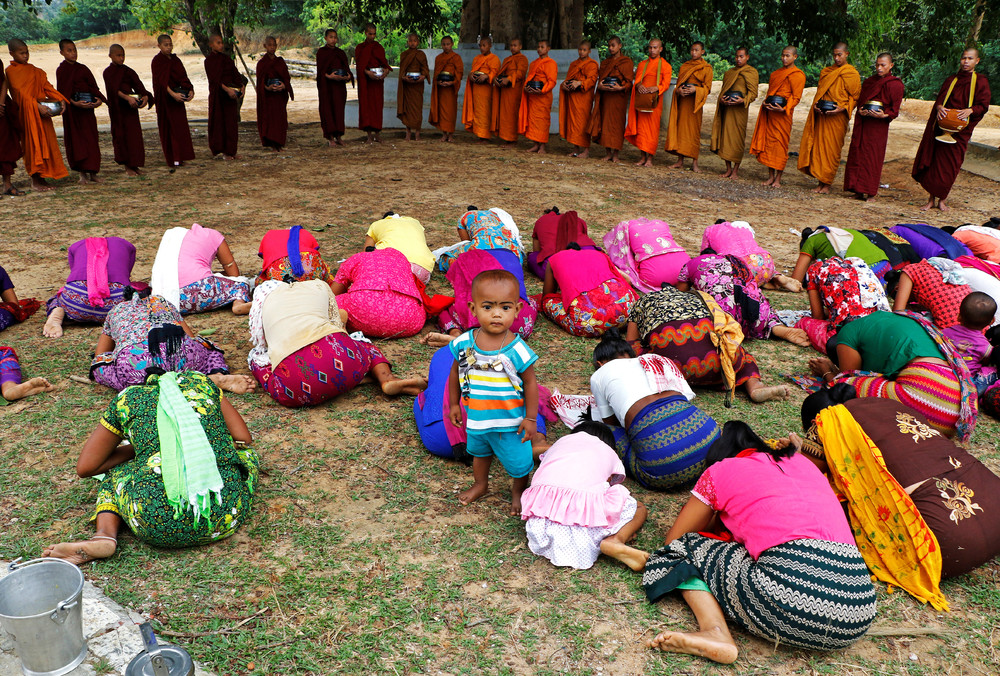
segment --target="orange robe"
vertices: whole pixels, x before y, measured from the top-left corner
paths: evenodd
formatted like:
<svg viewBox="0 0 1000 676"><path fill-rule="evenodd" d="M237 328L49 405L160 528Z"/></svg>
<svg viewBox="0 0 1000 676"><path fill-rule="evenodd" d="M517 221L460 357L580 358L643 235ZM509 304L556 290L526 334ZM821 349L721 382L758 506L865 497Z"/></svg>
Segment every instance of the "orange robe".
<svg viewBox="0 0 1000 676"><path fill-rule="evenodd" d="M582 84L582 89L569 92L564 90L560 91L559 112L559 122L560 136L575 146L588 147L592 144L589 127L599 66L594 59L588 57L571 62L565 80L579 80Z"/></svg>
<svg viewBox="0 0 1000 676"><path fill-rule="evenodd" d="M724 75L711 131L710 150L716 153L721 159L738 164L742 162L745 149L749 104L756 99L758 93L759 75L756 69L747 64L742 67L729 69ZM731 106L722 103L722 95L733 90L743 93L743 104Z"/></svg>
<svg viewBox="0 0 1000 676"><path fill-rule="evenodd" d="M491 136L493 86L493 82L500 67L500 59L494 54L490 53L486 55L477 55L473 60L463 102L463 123L468 131L472 131L477 137L488 140ZM486 76L486 82L482 84L474 83L471 78L474 72L483 72Z"/></svg>
<svg viewBox="0 0 1000 676"><path fill-rule="evenodd" d="M788 152L794 109L800 101L806 81L805 73L793 64L787 67L783 67L771 73L766 96L782 96L786 98L785 113L770 111L761 106L751 141L750 154L757 157L759 162L770 169L783 172L788 159Z"/></svg>
<svg viewBox="0 0 1000 676"><path fill-rule="evenodd" d="M461 58L453 51L451 54L441 53L436 57L434 67L434 79L431 84L431 98L428 122L445 133L451 133L455 131L458 109L458 93L461 85L464 68ZM443 72L451 73L455 78L454 84L449 87L439 87L436 79Z"/></svg>
<svg viewBox="0 0 1000 676"><path fill-rule="evenodd" d="M598 74L599 81L609 77L618 77L627 88L617 92L611 92L596 90L593 110L589 130L594 142L613 150L620 150L623 144L632 82L634 78L633 62L626 56L620 55L616 57L608 57L601 62Z"/></svg>
<svg viewBox="0 0 1000 676"><path fill-rule="evenodd" d="M553 97L552 91L557 84L558 76L558 66L552 57L538 58L530 64L526 77L526 82L539 81L543 83L540 94L531 94L525 93L521 101L518 118L519 132L534 143L547 143L549 138L549 132L551 125L551 113Z"/></svg>
<svg viewBox="0 0 1000 676"><path fill-rule="evenodd" d="M661 57L658 57L659 64L649 59L642 60L636 69L635 86L657 87L660 97L653 111L649 112L637 111L635 107L636 88L633 87L630 98L628 119L624 138L631 144L648 154L653 155L657 150L661 125L663 97L670 85L672 70L670 63ZM657 70L658 66L661 73L657 82Z"/></svg>
<svg viewBox="0 0 1000 676"><path fill-rule="evenodd" d="M506 142L517 142L518 132L519 113L524 92L524 84L529 65L527 57L522 53L505 58L498 72L497 77L504 76L510 78L510 87L496 87L493 97L493 108L492 129L493 133Z"/></svg>
<svg viewBox="0 0 1000 676"><path fill-rule="evenodd" d="M665 150L681 156L695 158L699 158L703 108L711 89L713 77L713 67L702 58L685 61L679 69L668 126ZM696 84L696 92L689 96L681 96L679 90L682 84Z"/></svg>
<svg viewBox="0 0 1000 676"><path fill-rule="evenodd" d="M49 99L61 101L69 105L69 101L50 84L44 71L31 64L11 63L6 70L9 92L16 106L18 113L17 121L22 134L23 157L26 172L30 175L40 174L43 178L58 179L68 176L68 171L63 162L51 117L42 117L38 109L38 100Z"/></svg>
<svg viewBox="0 0 1000 676"><path fill-rule="evenodd" d="M810 109L803 131L799 154L798 166L799 170L825 184L833 184L839 167L843 144L854 109L857 104L861 86L860 75L854 66L847 64L841 66L827 66L821 73L813 104ZM817 114L813 106L821 100L831 100L847 110L832 116Z"/></svg>

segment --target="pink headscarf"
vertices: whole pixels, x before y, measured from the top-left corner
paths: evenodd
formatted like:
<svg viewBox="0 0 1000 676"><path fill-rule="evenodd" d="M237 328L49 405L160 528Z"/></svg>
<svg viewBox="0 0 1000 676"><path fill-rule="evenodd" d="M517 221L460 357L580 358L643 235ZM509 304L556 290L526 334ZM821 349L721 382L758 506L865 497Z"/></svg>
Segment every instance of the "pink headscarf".
<svg viewBox="0 0 1000 676"><path fill-rule="evenodd" d="M86 272L89 303L95 307L104 307L106 299L110 298L108 275L109 248L106 239L102 237L93 237L85 239L85 245L87 253L87 268Z"/></svg>

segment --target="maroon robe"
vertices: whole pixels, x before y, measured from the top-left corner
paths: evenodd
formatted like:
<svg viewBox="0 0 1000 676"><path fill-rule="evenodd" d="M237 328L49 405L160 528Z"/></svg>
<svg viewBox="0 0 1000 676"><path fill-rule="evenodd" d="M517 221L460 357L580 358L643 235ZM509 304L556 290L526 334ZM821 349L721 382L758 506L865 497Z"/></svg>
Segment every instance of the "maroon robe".
<svg viewBox="0 0 1000 676"><path fill-rule="evenodd" d="M67 160L70 169L80 172L98 173L101 165L101 156L96 118L94 109L81 108L72 104L75 93L87 92L107 105L107 100L100 91L93 75L89 68L82 63L64 61L57 67L56 78L56 89L70 101L63 115L64 141Z"/></svg>
<svg viewBox="0 0 1000 676"><path fill-rule="evenodd" d="M193 87L179 58L172 54L168 56L160 52L152 60L151 67L153 82L153 92L156 102L157 119L161 143L167 164L172 167L182 162L192 160L195 156L184 103L177 101L168 94L168 89L182 87L189 91L193 91Z"/></svg>
<svg viewBox="0 0 1000 676"><path fill-rule="evenodd" d="M236 90L243 86L243 78L237 69L232 58L221 52L212 52L204 61L209 87L208 138L210 151L213 156L222 153L230 157L236 155L238 149L239 131L239 113L240 103L239 98L233 98L222 89L222 84Z"/></svg>
<svg viewBox="0 0 1000 676"><path fill-rule="evenodd" d="M904 86L902 80L892 75L881 77L873 75L862 83L850 146L845 169L844 190L872 196L878 193L884 161L890 122L898 116L900 105L904 96ZM883 105L883 112L889 116L885 118L874 118L861 115L861 105L870 100L880 101Z"/></svg>
<svg viewBox="0 0 1000 676"><path fill-rule="evenodd" d="M961 169L970 137L976 125L988 111L991 95L988 79L981 73L977 73L977 80L969 123L962 132L952 135L957 143L951 144L936 141L937 129L937 106L942 105L946 108L964 109L969 107L972 74L961 71L955 75L946 78L932 108L912 169L912 175L933 198L946 199ZM957 80L951 95L944 101L953 78Z"/></svg>
<svg viewBox="0 0 1000 676"><path fill-rule="evenodd" d="M15 124L17 118L16 107L11 98L5 95L3 101L5 105L5 114L0 117L0 176L9 176L13 174L15 169L17 160L23 156L23 150L19 138L19 134ZM5 82L6 78L0 63L0 85Z"/></svg>
<svg viewBox="0 0 1000 676"><path fill-rule="evenodd" d="M345 70L350 76L352 85L354 80L346 54L341 48L324 46L317 51L316 59L317 65L317 82L320 120L324 137L328 139L341 137L345 130L345 109L347 97L347 81L341 82L328 79L324 75L329 74L336 70Z"/></svg>
<svg viewBox="0 0 1000 676"><path fill-rule="evenodd" d="M285 145L287 138L288 119L287 114L287 101L294 98L288 69L283 57L270 57L266 54L258 60L256 68L257 118L258 130L262 145L279 149ZM280 92L274 92L265 89L268 79L279 78L286 88Z"/></svg>
<svg viewBox="0 0 1000 676"><path fill-rule="evenodd" d="M357 70L358 110L359 128L364 131L379 131L383 128L384 80L372 80L363 71L378 67L389 68L384 49L377 41L359 43L355 50L355 62Z"/></svg>
<svg viewBox="0 0 1000 676"><path fill-rule="evenodd" d="M111 133L115 162L126 167L139 168L145 166L145 152L139 110L120 97L118 93L148 96L148 107L152 107L155 98L144 86L136 72L128 66L112 63L102 72L109 98L108 108L111 124Z"/></svg>

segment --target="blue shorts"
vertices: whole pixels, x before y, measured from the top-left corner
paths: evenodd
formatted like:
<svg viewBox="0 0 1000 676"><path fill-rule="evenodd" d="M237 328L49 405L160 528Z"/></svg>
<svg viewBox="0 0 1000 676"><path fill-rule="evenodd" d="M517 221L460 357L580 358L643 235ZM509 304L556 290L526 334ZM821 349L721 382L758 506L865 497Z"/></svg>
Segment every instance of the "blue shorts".
<svg viewBox="0 0 1000 676"><path fill-rule="evenodd" d="M485 457L496 456L500 461L509 475L513 478L522 478L527 476L532 470L534 466L532 452L532 446L530 441L522 441L518 432L514 431L490 431L482 433L468 433L466 451L474 457Z"/></svg>

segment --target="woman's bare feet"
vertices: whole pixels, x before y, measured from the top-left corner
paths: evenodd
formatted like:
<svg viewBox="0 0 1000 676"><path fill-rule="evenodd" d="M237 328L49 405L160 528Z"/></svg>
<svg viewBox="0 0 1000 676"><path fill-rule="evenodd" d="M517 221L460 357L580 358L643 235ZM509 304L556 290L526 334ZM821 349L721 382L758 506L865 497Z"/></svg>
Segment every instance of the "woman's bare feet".
<svg viewBox="0 0 1000 676"><path fill-rule="evenodd" d="M65 309L57 306L49 315L43 327L43 336L50 338L60 338L63 334L63 330L62 326L65 316Z"/></svg>
<svg viewBox="0 0 1000 676"><path fill-rule="evenodd" d="M94 560L108 558L115 553L117 546L117 541L112 537L96 535L91 540L56 544L44 549L42 553L42 558L54 558L61 559L76 565L80 565Z"/></svg>
<svg viewBox="0 0 1000 676"><path fill-rule="evenodd" d="M788 397L790 393L789 388L785 385L777 385L775 386L761 386L749 391L748 393L751 400L756 403L761 403L777 399L784 399Z"/></svg>
<svg viewBox="0 0 1000 676"><path fill-rule="evenodd" d="M476 482L467 490L459 494L458 499L463 506L468 505L477 500L485 496L488 492L488 482Z"/></svg>
<svg viewBox="0 0 1000 676"><path fill-rule="evenodd" d="M772 335L776 337L802 347L810 347L810 342L807 333L802 329L794 328L781 325L772 328Z"/></svg>
<svg viewBox="0 0 1000 676"><path fill-rule="evenodd" d="M232 305L232 311L234 315L248 315L250 311L252 306L252 302L234 301Z"/></svg>
<svg viewBox="0 0 1000 676"><path fill-rule="evenodd" d="M381 388L384 394L390 396L409 395L414 396L425 390L428 384L428 380L423 377L418 377L403 379L392 377L381 382Z"/></svg>
<svg viewBox="0 0 1000 676"><path fill-rule="evenodd" d="M803 291L803 287L801 282L791 277L781 274L776 274L773 279L780 287L786 291L794 293L799 293Z"/></svg>
<svg viewBox="0 0 1000 676"><path fill-rule="evenodd" d="M649 553L629 546L617 540L613 535L601 541L600 545L600 549L602 553L623 563L636 572L640 572L644 569L649 557Z"/></svg>
<svg viewBox="0 0 1000 676"><path fill-rule="evenodd" d="M4 383L2 387L2 397L8 401L13 401L37 394L54 390L55 388L47 379L40 377L36 377L25 382L16 384L12 382Z"/></svg>
<svg viewBox="0 0 1000 676"><path fill-rule="evenodd" d="M242 394L255 392L256 386L256 381L252 376L215 373L208 377L222 390L234 393Z"/></svg>
<svg viewBox="0 0 1000 676"><path fill-rule="evenodd" d="M732 638L726 630L717 627L711 630L687 633L679 632L664 632L647 642L647 647L656 648L666 652L689 654L703 657L722 664L730 664L736 661L738 654L738 650Z"/></svg>
<svg viewBox="0 0 1000 676"><path fill-rule="evenodd" d="M450 335L438 332L431 332L420 338L420 343L431 347L439 348L449 344L455 339Z"/></svg>

